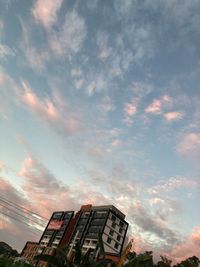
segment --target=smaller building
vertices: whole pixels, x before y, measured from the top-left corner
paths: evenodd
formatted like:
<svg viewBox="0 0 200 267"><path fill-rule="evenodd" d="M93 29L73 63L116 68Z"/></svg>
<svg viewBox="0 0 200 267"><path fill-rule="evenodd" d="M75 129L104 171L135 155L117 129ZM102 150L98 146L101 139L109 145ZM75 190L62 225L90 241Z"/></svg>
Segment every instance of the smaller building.
<svg viewBox="0 0 200 267"><path fill-rule="evenodd" d="M42 247L39 243L35 242L28 241L25 245L25 246L22 251L20 257L25 259L29 262L33 264L35 263L35 259L34 258L35 256L43 253L44 247Z"/></svg>

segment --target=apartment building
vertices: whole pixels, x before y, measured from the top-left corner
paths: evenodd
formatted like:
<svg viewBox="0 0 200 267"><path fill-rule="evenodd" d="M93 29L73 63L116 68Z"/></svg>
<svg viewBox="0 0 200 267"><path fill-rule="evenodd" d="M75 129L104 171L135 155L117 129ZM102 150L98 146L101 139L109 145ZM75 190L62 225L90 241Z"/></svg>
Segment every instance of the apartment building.
<svg viewBox="0 0 200 267"><path fill-rule="evenodd" d="M128 227L128 224L125 220L125 215L113 205L97 206L87 205L83 205L78 212L72 211L57 211L53 213L36 247L42 248L42 253L49 254L53 254L56 247L60 247L68 245L71 252L73 252L74 244L79 240L82 252L86 253L89 248L96 253L99 232L102 237L105 252L107 258L111 258L117 261L122 251Z"/></svg>
<svg viewBox="0 0 200 267"><path fill-rule="evenodd" d="M75 238L80 241L83 253L87 251L90 247L93 250L95 250L97 244L98 238L98 234L100 231L104 245L104 249L107 254L120 255L122 250L128 228L128 224L125 220L125 215L115 207L111 205L105 206L87 206L83 209L77 222L74 228L73 234L69 245L73 244Z"/></svg>

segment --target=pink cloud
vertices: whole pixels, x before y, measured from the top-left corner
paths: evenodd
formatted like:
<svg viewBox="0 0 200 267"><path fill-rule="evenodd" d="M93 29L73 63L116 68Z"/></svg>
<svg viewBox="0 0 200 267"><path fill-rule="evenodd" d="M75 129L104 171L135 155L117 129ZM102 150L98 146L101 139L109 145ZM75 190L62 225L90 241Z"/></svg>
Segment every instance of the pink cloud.
<svg viewBox="0 0 200 267"><path fill-rule="evenodd" d="M164 117L168 122L176 120L179 120L183 118L183 113L179 112L167 112L169 113L165 113L164 116Z"/></svg>
<svg viewBox="0 0 200 267"><path fill-rule="evenodd" d="M72 110L65 104L57 92L54 93L51 98L39 98L29 85L25 82L22 82L21 88L17 88L16 91L17 96L20 101L26 104L27 107L36 114L37 114L39 118L44 120L56 131L63 134L72 134L77 132L80 128L80 120L78 112L72 112Z"/></svg>
<svg viewBox="0 0 200 267"><path fill-rule="evenodd" d="M1 199L0 204L0 232L1 240L7 241L11 245L20 250L24 245L28 237L33 240L34 240L36 236L39 238L39 233L33 225L29 218L28 214L23 214L18 208L17 210L13 207L13 203L19 205L23 208L28 208L29 210L33 210L31 203L28 199L24 197L23 193L16 188L8 181L4 178L0 176ZM5 201L1 201L5 199L12 203L9 206ZM13 210L17 212L18 213L14 213ZM25 216L28 218L21 217Z"/></svg>
<svg viewBox="0 0 200 267"><path fill-rule="evenodd" d="M169 228L169 226L144 207L140 201L136 201L138 194L138 184L131 179L125 184L123 178L129 176L125 169L121 166L116 166L112 171L110 175L105 176L105 174L96 170L91 173L92 180L88 181L80 179L73 183L69 187L58 180L58 178L52 173L37 159L30 154L22 163L19 173L22 179L22 185L21 189L26 197L26 206L35 211L48 218L54 210L67 210L72 209L78 210L81 204L91 203L96 205L116 203L117 207L127 215L127 219L131 227L137 226L137 231L132 231L135 241L135 248L142 253L145 249L149 250L153 249L156 253L159 249L151 243L153 238L166 245L166 239L168 243L164 250L168 250L178 241L178 236L176 232ZM17 223L12 223L17 228L13 231L16 233L16 238L21 235L25 236L23 245L19 244L22 247L25 243L25 239L33 240L30 236L26 234L26 230ZM1 187L11 199L14 199L10 194L14 194L15 198L18 191L12 186L11 187L7 186L2 187L0 183ZM23 203L23 198L20 192L19 199L15 199L15 204L16 203ZM193 240L198 240L197 229L193 234ZM117 129L113 129L113 135L117 137L119 133ZM12 224L11 227L6 230L14 237L12 233ZM103 188L103 193L99 192L99 187ZM115 187L113 187L113 182L115 183ZM146 232L146 236L142 235Z"/></svg>
<svg viewBox="0 0 200 267"><path fill-rule="evenodd" d="M196 256L200 258L200 252L199 248L200 242L200 225L193 230L192 234L187 237L186 238L184 241L173 246L171 252L169 253L169 257L171 257L176 261L174 262L179 262L189 257Z"/></svg>
<svg viewBox="0 0 200 267"><path fill-rule="evenodd" d="M37 96L25 82L23 82L22 85L24 89L23 99L26 104L41 115L45 116L51 120L58 119L59 115L59 113L52 101L46 99L43 101L40 100Z"/></svg>
<svg viewBox="0 0 200 267"><path fill-rule="evenodd" d="M56 22L57 18L57 14L59 10L61 7L63 0L53 0L55 1L47 0L37 0L34 5L32 11L32 13L36 21L42 24L45 28L49 28Z"/></svg>
<svg viewBox="0 0 200 267"><path fill-rule="evenodd" d="M131 126L133 122L133 116L136 114L137 110L137 102L134 98L131 102L125 104L124 111L124 122L129 126Z"/></svg>
<svg viewBox="0 0 200 267"><path fill-rule="evenodd" d="M151 113L157 115L162 114L163 110L163 108L165 108L167 106L171 105L172 100L171 99L168 95L166 95L162 96L162 97L158 99L154 99L153 101L145 110L146 113Z"/></svg>
<svg viewBox="0 0 200 267"><path fill-rule="evenodd" d="M49 217L52 210L59 206L58 203L64 196L66 204L67 202L68 187L64 185L54 177L54 175L49 172L42 164L30 156L24 160L22 164L21 169L19 173L20 176L24 177L24 182L22 188L28 197L28 199L32 199L32 203L36 210L44 216ZM57 196L59 195L59 201Z"/></svg>
<svg viewBox="0 0 200 267"><path fill-rule="evenodd" d="M196 244L200 245L200 226L199 226L195 228L191 236L191 238Z"/></svg>
<svg viewBox="0 0 200 267"><path fill-rule="evenodd" d="M171 97L167 96L169 95L165 95L161 98L162 102L168 103L171 102Z"/></svg>
<svg viewBox="0 0 200 267"><path fill-rule="evenodd" d="M133 101L132 103L127 103L125 106L124 111L128 116L132 116L136 113L137 109L136 105Z"/></svg>
<svg viewBox="0 0 200 267"><path fill-rule="evenodd" d="M161 106L161 101L157 99L155 99L145 110L145 112L150 113L156 114L160 114L161 113L161 109L162 105Z"/></svg>
<svg viewBox="0 0 200 267"><path fill-rule="evenodd" d="M48 170L47 170L43 164L31 156L28 156L23 162L20 170L19 175L24 178L22 188L28 198L32 204L32 208L40 214L48 218L54 210L59 210L78 209L81 204L85 203L105 203L106 197L96 191L91 185L80 179L69 187L60 181ZM80 187L82 189L80 192Z"/></svg>

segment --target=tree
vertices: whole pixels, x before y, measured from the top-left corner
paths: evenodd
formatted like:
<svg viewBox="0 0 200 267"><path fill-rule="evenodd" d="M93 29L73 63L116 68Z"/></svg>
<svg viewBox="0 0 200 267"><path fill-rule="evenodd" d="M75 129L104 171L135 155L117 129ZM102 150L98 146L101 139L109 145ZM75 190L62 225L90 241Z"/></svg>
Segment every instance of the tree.
<svg viewBox="0 0 200 267"><path fill-rule="evenodd" d="M172 261L165 256L161 256L163 255L160 256L161 260L157 262L158 263L154 266L161 267L171 267L171 265Z"/></svg>
<svg viewBox="0 0 200 267"><path fill-rule="evenodd" d="M173 266L176 267L198 267L200 263L200 261L198 257L194 256L193 256L191 257L190 257L186 259L180 263L179 263Z"/></svg>
<svg viewBox="0 0 200 267"><path fill-rule="evenodd" d="M146 251L145 253L137 255L130 260L129 260L122 266L125 267L149 267L153 266L153 262L152 251Z"/></svg>
<svg viewBox="0 0 200 267"><path fill-rule="evenodd" d="M60 248L55 248L55 252L54 255L42 254L40 254L34 257L35 260L40 261L44 261L48 262L49 266L52 267L66 267L70 266L69 263L67 256L68 247L64 247Z"/></svg>

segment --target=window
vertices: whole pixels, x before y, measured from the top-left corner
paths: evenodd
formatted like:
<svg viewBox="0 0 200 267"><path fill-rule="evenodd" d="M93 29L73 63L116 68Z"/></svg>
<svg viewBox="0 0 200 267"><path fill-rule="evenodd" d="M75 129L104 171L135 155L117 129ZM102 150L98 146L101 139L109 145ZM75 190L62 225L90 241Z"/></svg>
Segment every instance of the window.
<svg viewBox="0 0 200 267"><path fill-rule="evenodd" d="M119 228L119 233L122 233L123 229L121 228Z"/></svg>
<svg viewBox="0 0 200 267"><path fill-rule="evenodd" d="M78 223L79 225L83 225L87 223L87 219L85 218L81 218Z"/></svg>
<svg viewBox="0 0 200 267"><path fill-rule="evenodd" d="M116 242L114 247L117 249L119 248L119 244L117 243Z"/></svg>
<svg viewBox="0 0 200 267"><path fill-rule="evenodd" d="M71 217L72 213L73 212L67 212L69 213L65 213L64 218L65 219L69 219Z"/></svg>
<svg viewBox="0 0 200 267"><path fill-rule="evenodd" d="M88 230L89 233L98 233L101 229L101 227L99 226L90 226L90 228Z"/></svg>
<svg viewBox="0 0 200 267"><path fill-rule="evenodd" d="M98 238L98 233L87 233L86 237L89 238L94 239Z"/></svg>
<svg viewBox="0 0 200 267"><path fill-rule="evenodd" d="M90 241L91 240L85 240L84 245L89 245Z"/></svg>
<svg viewBox="0 0 200 267"><path fill-rule="evenodd" d="M107 243L110 244L112 240L109 236L107 239Z"/></svg>
<svg viewBox="0 0 200 267"><path fill-rule="evenodd" d="M97 218L105 218L107 214L107 211L95 211L94 213L94 217Z"/></svg>
<svg viewBox="0 0 200 267"><path fill-rule="evenodd" d="M56 235L57 236L61 236L59 237L63 236L64 232L64 230L59 231Z"/></svg>
<svg viewBox="0 0 200 267"><path fill-rule="evenodd" d="M97 243L97 241L96 240L92 240L92 245L96 245Z"/></svg>
<svg viewBox="0 0 200 267"><path fill-rule="evenodd" d="M52 217L52 219L60 219L61 218L63 213L61 212L56 212L58 213L54 213Z"/></svg>
<svg viewBox="0 0 200 267"><path fill-rule="evenodd" d="M51 254L52 250L51 248L46 248L45 250L45 254Z"/></svg>
<svg viewBox="0 0 200 267"><path fill-rule="evenodd" d="M116 217L113 215L112 214L111 219L112 221L116 221Z"/></svg>
<svg viewBox="0 0 200 267"><path fill-rule="evenodd" d="M115 232L111 229L109 233L109 235L113 236L114 233Z"/></svg>
<svg viewBox="0 0 200 267"><path fill-rule="evenodd" d="M121 239L120 235L118 235L117 238L118 241L122 240Z"/></svg>
<svg viewBox="0 0 200 267"><path fill-rule="evenodd" d="M84 212L83 214L82 212L81 218L88 218L90 213L88 212Z"/></svg>
<svg viewBox="0 0 200 267"><path fill-rule="evenodd" d="M47 235L52 235L54 232L54 230L46 230L44 234Z"/></svg>
<svg viewBox="0 0 200 267"><path fill-rule="evenodd" d="M123 228L124 227L124 223L120 221L119 226Z"/></svg>
<svg viewBox="0 0 200 267"><path fill-rule="evenodd" d="M99 219L95 218L91 221L91 225L95 226L93 225L98 226L102 226L104 224L105 220L106 219L102 219L98 218Z"/></svg>
<svg viewBox="0 0 200 267"><path fill-rule="evenodd" d="M113 227L111 228L115 228L116 227L116 223L114 221L111 226Z"/></svg>

